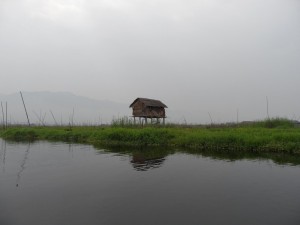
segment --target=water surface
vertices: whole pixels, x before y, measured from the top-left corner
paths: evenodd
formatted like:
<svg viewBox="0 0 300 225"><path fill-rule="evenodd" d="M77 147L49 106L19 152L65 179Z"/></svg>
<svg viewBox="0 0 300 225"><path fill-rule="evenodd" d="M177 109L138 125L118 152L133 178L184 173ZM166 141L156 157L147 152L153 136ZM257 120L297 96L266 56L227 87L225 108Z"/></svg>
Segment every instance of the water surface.
<svg viewBox="0 0 300 225"><path fill-rule="evenodd" d="M216 157L205 154L194 154L187 152L172 150L146 150L108 151L99 149L86 145L42 142L30 143L7 143L0 139L0 225L32 225L101 224L106 225L131 224L173 224L203 224L258 225L275 224L300 225L300 166L293 163L276 163L272 160L254 157L238 158L221 154Z"/></svg>

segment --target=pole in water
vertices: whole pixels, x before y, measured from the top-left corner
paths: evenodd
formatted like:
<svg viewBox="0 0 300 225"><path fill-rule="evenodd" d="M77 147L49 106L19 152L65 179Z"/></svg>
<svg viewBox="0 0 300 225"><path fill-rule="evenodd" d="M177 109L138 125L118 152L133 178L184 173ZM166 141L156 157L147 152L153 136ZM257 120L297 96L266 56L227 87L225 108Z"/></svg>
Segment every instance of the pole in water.
<svg viewBox="0 0 300 225"><path fill-rule="evenodd" d="M56 126L58 126L58 124L51 110L50 111L50 112L54 121Z"/></svg>
<svg viewBox="0 0 300 225"><path fill-rule="evenodd" d="M267 116L269 120L270 119L269 112L269 105L268 96L266 96L267 112Z"/></svg>
<svg viewBox="0 0 300 225"><path fill-rule="evenodd" d="M2 126L3 124L3 129L5 129L5 119L3 105L1 101L2 114L3 118L2 123L3 121Z"/></svg>
<svg viewBox="0 0 300 225"><path fill-rule="evenodd" d="M7 101L6 104L6 121L5 125L6 123L5 127L7 128L8 124L8 120L7 116L8 110Z"/></svg>
<svg viewBox="0 0 300 225"><path fill-rule="evenodd" d="M27 118L28 124L30 127L30 123L27 111L23 97L21 90L20 93L22 100L25 111Z"/></svg>
<svg viewBox="0 0 300 225"><path fill-rule="evenodd" d="M208 112L209 118L210 116L211 124L212 126L213 122L210 112Z"/></svg>

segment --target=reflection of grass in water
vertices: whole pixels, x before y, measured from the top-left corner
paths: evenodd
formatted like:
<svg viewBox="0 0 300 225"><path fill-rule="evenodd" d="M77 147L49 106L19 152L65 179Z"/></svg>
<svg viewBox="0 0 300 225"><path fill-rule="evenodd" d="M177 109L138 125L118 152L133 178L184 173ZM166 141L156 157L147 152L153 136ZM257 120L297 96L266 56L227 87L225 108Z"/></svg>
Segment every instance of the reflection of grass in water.
<svg viewBox="0 0 300 225"><path fill-rule="evenodd" d="M250 160L256 160L260 159L265 160L270 159L277 164L283 164L300 165L300 157L297 153L297 155L286 153L268 153L250 152L228 151L229 152L210 150L203 150L201 151L193 149L187 149L183 150L178 150L178 152L182 152L193 155L199 155L205 157L207 157L218 160L224 160L233 161L245 159Z"/></svg>
<svg viewBox="0 0 300 225"><path fill-rule="evenodd" d="M146 160L160 159L164 159L168 156L177 153L182 153L186 154L197 155L214 159L219 160L234 161L246 159L249 160L266 160L270 159L277 164L281 164L300 165L300 156L292 154L286 153L264 153L254 152L236 151L232 151L212 150L214 149L206 150L202 150L190 148L177 149L173 148L149 147L129 147L123 146L118 147L100 146L95 147L108 152L115 153L125 154L131 156L136 159L140 159L141 161Z"/></svg>

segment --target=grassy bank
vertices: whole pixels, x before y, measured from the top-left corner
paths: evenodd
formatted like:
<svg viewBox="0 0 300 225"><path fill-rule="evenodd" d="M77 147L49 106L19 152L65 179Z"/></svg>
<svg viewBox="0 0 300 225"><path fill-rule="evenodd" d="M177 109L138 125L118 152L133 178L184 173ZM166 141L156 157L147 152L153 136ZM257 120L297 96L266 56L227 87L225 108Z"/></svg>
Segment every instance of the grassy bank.
<svg viewBox="0 0 300 225"><path fill-rule="evenodd" d="M300 154L300 128L294 128L293 124L285 122L277 122L272 124L271 121L263 121L253 124L249 124L238 127L229 127L219 126L207 127L179 126L157 127L138 127L134 126L126 127L115 126L101 127L34 127L30 128L26 127L20 127L10 128L4 131L0 131L0 135L2 138L19 141L47 140L86 143L105 146L165 146L203 150L208 150L232 152L268 152Z"/></svg>

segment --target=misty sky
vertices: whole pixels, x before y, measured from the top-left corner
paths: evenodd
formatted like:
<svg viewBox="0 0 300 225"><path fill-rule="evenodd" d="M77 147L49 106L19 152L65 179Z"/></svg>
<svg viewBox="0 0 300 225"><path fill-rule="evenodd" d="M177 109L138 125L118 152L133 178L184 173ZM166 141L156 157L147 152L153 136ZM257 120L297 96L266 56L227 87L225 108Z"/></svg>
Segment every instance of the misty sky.
<svg viewBox="0 0 300 225"><path fill-rule="evenodd" d="M270 116L279 116L300 119L300 0L136 0L0 0L0 93L7 94L20 91L66 91L96 99L106 99L129 104L137 97L144 97L160 99L171 109L192 111L199 114L199 122L209 121L208 112L216 122L235 121L238 109L240 120L262 119L266 117L266 96L268 96Z"/></svg>

